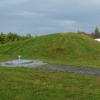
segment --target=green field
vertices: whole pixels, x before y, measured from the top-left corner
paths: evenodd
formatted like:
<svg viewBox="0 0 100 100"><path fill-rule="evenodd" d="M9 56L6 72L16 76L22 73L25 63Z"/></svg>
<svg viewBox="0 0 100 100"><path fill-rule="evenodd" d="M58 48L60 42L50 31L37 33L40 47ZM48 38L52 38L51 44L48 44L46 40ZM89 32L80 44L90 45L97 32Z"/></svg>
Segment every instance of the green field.
<svg viewBox="0 0 100 100"><path fill-rule="evenodd" d="M85 75L68 73L57 72L53 72L42 70L37 69L19 68L0 68L0 100L100 100L100 77L96 76Z"/></svg>
<svg viewBox="0 0 100 100"><path fill-rule="evenodd" d="M49 63L58 64L72 65L79 66L94 67L99 68L100 66L100 43L96 41L89 37L82 34L74 33L58 33L54 34L48 35L33 37L35 38L27 40L15 42L10 42L6 44L0 45L0 61L10 60L12 59L16 59L17 55L22 55L24 59L37 59L42 60Z"/></svg>
<svg viewBox="0 0 100 100"><path fill-rule="evenodd" d="M85 75L72 73L57 72L39 69L23 68L6 68L0 67L0 100L100 100L100 76ZM83 67L89 67L100 68L100 43L95 41L91 38L87 36L81 34L69 33L56 33L58 34L54 34L48 35L35 37L31 39L25 40L24 41L10 42L5 44L1 44L0 47L0 62L9 60L16 59L17 55L22 55L24 60L25 59L38 59L53 64L58 64L71 65Z"/></svg>

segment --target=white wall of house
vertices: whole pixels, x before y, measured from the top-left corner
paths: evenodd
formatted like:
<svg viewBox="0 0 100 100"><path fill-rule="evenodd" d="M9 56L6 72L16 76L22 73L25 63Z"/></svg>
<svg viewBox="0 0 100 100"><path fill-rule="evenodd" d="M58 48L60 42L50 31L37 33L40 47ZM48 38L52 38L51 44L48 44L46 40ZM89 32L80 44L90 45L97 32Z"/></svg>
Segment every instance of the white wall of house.
<svg viewBox="0 0 100 100"><path fill-rule="evenodd" d="M100 42L100 38L96 39L95 40Z"/></svg>

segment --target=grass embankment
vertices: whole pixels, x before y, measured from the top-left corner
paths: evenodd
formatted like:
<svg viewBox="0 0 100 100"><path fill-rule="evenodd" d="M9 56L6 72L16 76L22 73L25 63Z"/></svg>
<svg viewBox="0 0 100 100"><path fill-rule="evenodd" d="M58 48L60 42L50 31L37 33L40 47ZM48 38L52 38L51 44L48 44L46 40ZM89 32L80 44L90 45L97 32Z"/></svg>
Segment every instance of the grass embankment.
<svg viewBox="0 0 100 100"><path fill-rule="evenodd" d="M86 75L74 74L70 73L54 72L32 69L22 68L0 68L0 100L100 100L100 77Z"/></svg>
<svg viewBox="0 0 100 100"><path fill-rule="evenodd" d="M29 40L16 42L10 43L5 44L0 46L0 61L12 59L16 59L17 54L18 55L22 55L24 57L22 58L31 59L37 59L45 61L49 63L62 64L70 65L83 66L100 67L100 43L95 41L91 38L87 37L88 36L72 33L60 33L58 34L54 34L42 36L39 36Z"/></svg>

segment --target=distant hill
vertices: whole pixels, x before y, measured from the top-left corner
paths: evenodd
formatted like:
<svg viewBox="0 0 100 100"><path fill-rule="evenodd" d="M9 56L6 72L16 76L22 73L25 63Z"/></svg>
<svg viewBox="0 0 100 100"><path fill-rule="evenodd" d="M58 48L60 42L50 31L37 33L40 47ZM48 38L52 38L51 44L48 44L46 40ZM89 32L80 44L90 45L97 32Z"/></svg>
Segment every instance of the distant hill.
<svg viewBox="0 0 100 100"><path fill-rule="evenodd" d="M22 55L24 59L38 59L42 60L46 62L58 64L74 65L83 66L100 66L100 43L87 36L83 34L71 33L55 33L57 34L52 34L43 36L39 36L32 38L34 39L23 40L25 41L10 42L6 44L0 45L0 61L8 60L12 59L16 59L17 54L18 55Z"/></svg>

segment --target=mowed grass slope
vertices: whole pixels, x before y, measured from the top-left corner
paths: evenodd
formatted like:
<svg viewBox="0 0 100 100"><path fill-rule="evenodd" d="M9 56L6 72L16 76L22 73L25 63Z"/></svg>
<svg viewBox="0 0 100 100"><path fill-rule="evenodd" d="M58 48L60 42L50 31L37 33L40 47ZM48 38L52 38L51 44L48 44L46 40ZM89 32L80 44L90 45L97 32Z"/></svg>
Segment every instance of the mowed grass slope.
<svg viewBox="0 0 100 100"><path fill-rule="evenodd" d="M22 58L31 59L37 59L42 60L49 63L62 64L71 65L84 66L99 67L100 65L100 43L98 42L97 42L91 38L90 38L87 36L75 33L57 33L59 34L54 34L42 36L34 37L34 38L29 40L21 41L11 43L3 44L5 45L0 45L0 61L2 61L12 59L16 59L17 54L18 55L22 55L24 57Z"/></svg>
<svg viewBox="0 0 100 100"><path fill-rule="evenodd" d="M100 77L94 76L85 75L68 73L57 72L53 72L42 70L36 69L20 68L0 68L0 100L100 100Z"/></svg>

